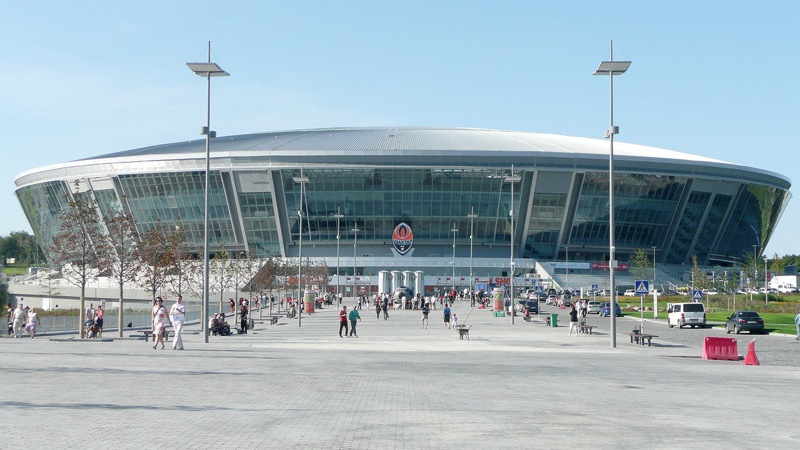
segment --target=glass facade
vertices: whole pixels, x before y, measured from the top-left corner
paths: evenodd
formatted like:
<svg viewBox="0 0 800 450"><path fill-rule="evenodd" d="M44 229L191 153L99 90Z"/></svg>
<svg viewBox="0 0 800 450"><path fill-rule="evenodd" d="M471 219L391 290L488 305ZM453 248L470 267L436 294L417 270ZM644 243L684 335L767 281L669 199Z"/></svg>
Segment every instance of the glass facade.
<svg viewBox="0 0 800 450"><path fill-rule="evenodd" d="M304 170L303 175L309 179L304 188L305 196L303 200L304 218L307 222L303 224L304 242L336 242L337 222L335 216L338 210L345 216L340 223L340 231L343 239L354 239L353 228L359 227L358 239L367 242L390 242L394 227L403 221L412 228L415 240L437 243L450 242L453 238L453 223L459 229L457 238L469 239L468 215L472 207L478 217L474 219L475 244L485 243L510 242L510 185L503 180L511 171L495 170L377 169L357 169ZM293 243L299 238L298 213L300 202L301 187L292 178L300 176L300 170L287 170L280 173L286 206L283 218L288 225ZM520 194L517 190L515 200L518 207Z"/></svg>
<svg viewBox="0 0 800 450"><path fill-rule="evenodd" d="M180 224L186 231L189 245L202 247L204 240L204 195L205 173L201 171L196 172L139 174L135 175L122 175L118 177L124 199L131 213L135 218L139 232L143 233L164 224ZM230 210L224 190L220 172L211 172L210 177L209 212L209 244L212 248L237 242L234 236Z"/></svg>
<svg viewBox="0 0 800 450"><path fill-rule="evenodd" d="M304 188L303 242L308 256L336 254L337 210L343 215L339 228L343 243L355 241L353 227L359 227L358 244L390 257L392 231L401 221L412 227L417 257L447 257L451 250L454 224L459 247L469 242L470 222L468 215L474 208L474 238L475 258L508 256L511 234L509 212L514 204L518 258L551 260L561 258L567 245L574 260L604 261L608 254L608 174L603 172L523 170L511 200L510 169L362 168L312 168L301 171L309 179ZM694 254L700 263L731 261L767 240L789 198L789 191L752 184L725 182L725 188L715 191L713 182L699 182L687 177L623 173L615 176L615 221L618 260L625 261L638 249L659 248L659 262L675 264L690 263ZM212 173L210 196L210 244L228 249L248 249L254 256L291 255L296 250L301 187L293 178L302 175L300 169ZM205 178L203 171L117 175L92 193L104 217L125 207L134 215L140 234L160 225L179 224L185 229L191 251L202 252ZM16 193L35 233L47 247L59 229L58 213L68 207L67 186L76 180L46 182L21 188Z"/></svg>

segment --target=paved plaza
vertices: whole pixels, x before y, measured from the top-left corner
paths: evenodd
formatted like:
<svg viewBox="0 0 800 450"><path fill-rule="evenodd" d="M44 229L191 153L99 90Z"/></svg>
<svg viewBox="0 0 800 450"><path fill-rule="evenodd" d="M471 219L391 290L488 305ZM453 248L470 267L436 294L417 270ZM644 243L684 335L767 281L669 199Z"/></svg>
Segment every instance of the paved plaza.
<svg viewBox="0 0 800 450"><path fill-rule="evenodd" d="M800 371L796 365L772 365L766 349L760 366L745 366L742 362L701 360L701 337L716 330L695 330L696 345L655 338L652 347L632 345L623 334L611 349L607 319L590 318L598 323L594 334L567 337L568 327L551 328L538 321L493 317L491 311L472 309L464 303L454 306L461 322L472 326L467 341L442 325L441 310L432 310L429 329L422 329L419 311L391 311L389 320L377 319L374 310L362 309L357 338L339 338L336 308L327 308L298 320L282 318L276 326L258 320L251 334L213 338L205 345L197 326L189 327L184 351L153 350L152 343L107 332L105 341L78 341L73 334L44 335L31 339L0 338L0 448L40 447L45 448L234 448L319 449L610 448L799 448L800 434L795 415L800 397ZM618 331L629 331L636 322L618 318ZM749 337L741 335L739 347L743 357ZM794 338L775 337L792 346ZM569 319L562 309L560 326Z"/></svg>

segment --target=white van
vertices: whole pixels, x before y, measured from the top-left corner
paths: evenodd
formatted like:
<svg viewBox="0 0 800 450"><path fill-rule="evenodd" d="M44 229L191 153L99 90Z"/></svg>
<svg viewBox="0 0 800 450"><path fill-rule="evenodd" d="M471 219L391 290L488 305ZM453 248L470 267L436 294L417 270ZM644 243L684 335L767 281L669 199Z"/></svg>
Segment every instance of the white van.
<svg viewBox="0 0 800 450"><path fill-rule="evenodd" d="M706 315L704 305L701 303L676 303L668 305L668 326L671 328L676 325L682 328L686 325L693 327L705 327L706 323Z"/></svg>

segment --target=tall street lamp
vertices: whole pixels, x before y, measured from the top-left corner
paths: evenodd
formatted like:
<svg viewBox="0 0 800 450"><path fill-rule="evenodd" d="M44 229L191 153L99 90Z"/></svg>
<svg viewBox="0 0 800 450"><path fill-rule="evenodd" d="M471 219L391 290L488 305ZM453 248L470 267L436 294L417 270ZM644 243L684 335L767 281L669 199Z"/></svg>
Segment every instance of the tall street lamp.
<svg viewBox="0 0 800 450"><path fill-rule="evenodd" d="M471 206L471 213L467 216L470 220L470 280L469 284L470 292L470 300L474 299L474 287L473 264L473 251L474 229L473 227L474 223L474 219L478 217L474 212L474 207Z"/></svg>
<svg viewBox="0 0 800 450"><path fill-rule="evenodd" d="M340 254L339 249L340 251L340 220L345 216L340 213L340 207L337 207L337 214L334 216L337 220L337 233L336 237L337 243L337 262L336 277L337 283L336 287L337 305L339 301L340 285L339 277L340 259L339 261Z"/></svg>
<svg viewBox="0 0 800 450"><path fill-rule="evenodd" d="M353 294L355 300L357 297L357 290L356 292L357 286L357 240L358 232L361 231L356 224L352 230L355 234L354 247L354 265L353 290Z"/></svg>
<svg viewBox="0 0 800 450"><path fill-rule="evenodd" d="M654 313L654 319L658 317L658 291L656 287L656 252L657 246L652 246L653 254L653 281L652 285L654 302L653 315Z"/></svg>
<svg viewBox="0 0 800 450"><path fill-rule="evenodd" d="M304 303L302 277L302 246L303 224L303 212L304 190L305 184L309 182L309 178L303 175L303 169L301 166L300 177L292 177L293 181L300 184L300 199L298 209L299 233L298 267L298 311L298 326L301 326Z"/></svg>
<svg viewBox="0 0 800 450"><path fill-rule="evenodd" d="M456 235L459 230L454 222L453 227L450 231L454 232L453 233L453 255L452 259L453 271L453 291L455 294L456 288L456 260L455 262L456 254Z"/></svg>
<svg viewBox="0 0 800 450"><path fill-rule="evenodd" d="M604 133L610 142L609 167L609 255L610 293L610 329L611 347L616 348L616 315L614 312L616 309L616 296L615 273L618 263L615 258L615 245L614 206L613 202L614 194L613 167L613 161L614 135L619 134L619 127L614 126L613 111L613 76L625 73L631 64L631 61L613 61L613 42L612 40L610 48L610 60L601 62L593 75L608 75L610 80L610 128Z"/></svg>
<svg viewBox="0 0 800 450"><path fill-rule="evenodd" d="M764 273L765 287L765 303L767 307L768 305L768 295L769 291L768 284L768 258L764 256L765 269Z"/></svg>
<svg viewBox="0 0 800 450"><path fill-rule="evenodd" d="M207 121L206 126L202 128L201 134L206 136L205 151L205 179L204 202L204 249L203 290L203 307L201 321L201 327L204 331L203 343L209 343L209 337L208 321L209 311L209 202L210 180L210 139L216 137L216 132L210 130L210 111L211 77L228 76L230 74L223 70L215 63L211 63L211 44L209 40L208 45L208 62L204 63L185 63L196 75L207 78Z"/></svg>
<svg viewBox="0 0 800 450"><path fill-rule="evenodd" d="M566 280L565 282L566 286L566 290L570 290L569 279L569 255L568 250L569 252L569 247L567 244L565 247L566 267Z"/></svg>
<svg viewBox="0 0 800 450"><path fill-rule="evenodd" d="M510 217L511 241L510 250L510 277L511 275L510 283L511 295L510 293L511 307L511 323L514 324L514 313L515 309L514 298L515 293L514 290L514 264L515 266L514 257L515 236L514 219L514 185L521 180L520 176L514 174L514 167L512 164L511 171L511 175L504 177L504 181L510 183L511 189L510 209L509 213Z"/></svg>

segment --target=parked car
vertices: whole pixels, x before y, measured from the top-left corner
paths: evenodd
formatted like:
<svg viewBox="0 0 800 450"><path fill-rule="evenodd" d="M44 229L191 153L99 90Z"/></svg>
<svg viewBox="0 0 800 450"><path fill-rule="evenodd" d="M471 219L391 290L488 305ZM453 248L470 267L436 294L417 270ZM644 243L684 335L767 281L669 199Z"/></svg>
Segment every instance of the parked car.
<svg viewBox="0 0 800 450"><path fill-rule="evenodd" d="M764 321L757 312L751 311L736 311L727 320L725 325L726 333L734 332L738 334L742 331L749 331L751 334L755 332L760 333L764 333Z"/></svg>
<svg viewBox="0 0 800 450"><path fill-rule="evenodd" d="M636 292L635 289L628 289L624 291L624 296L628 297L632 297L636 296Z"/></svg>
<svg viewBox="0 0 800 450"><path fill-rule="evenodd" d="M557 299L556 295L548 295L546 302L547 305L555 305L557 301Z"/></svg>
<svg viewBox="0 0 800 450"><path fill-rule="evenodd" d="M677 303L668 305L668 326L671 328L676 325L682 328L687 325L693 328L698 327L705 327L706 323L706 315L703 303L695 302L690 303Z"/></svg>
<svg viewBox="0 0 800 450"><path fill-rule="evenodd" d="M605 302L602 306L599 315L605 317L609 317L611 313L610 310L611 309L610 302ZM620 308L618 303L615 303L616 316L618 317L622 317L621 309Z"/></svg>
<svg viewBox="0 0 800 450"><path fill-rule="evenodd" d="M602 306L601 302L597 301L589 301L587 305L587 314L600 314L601 312Z"/></svg>

